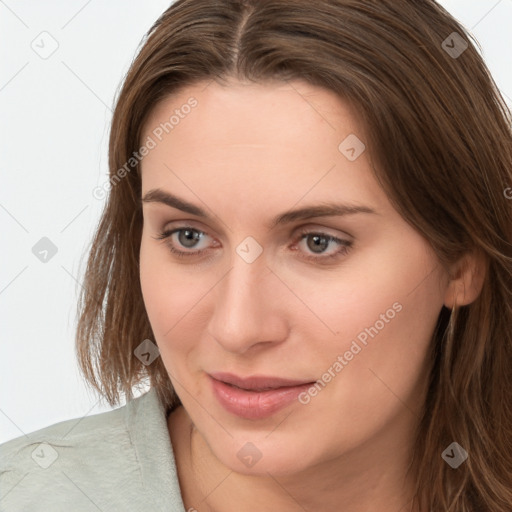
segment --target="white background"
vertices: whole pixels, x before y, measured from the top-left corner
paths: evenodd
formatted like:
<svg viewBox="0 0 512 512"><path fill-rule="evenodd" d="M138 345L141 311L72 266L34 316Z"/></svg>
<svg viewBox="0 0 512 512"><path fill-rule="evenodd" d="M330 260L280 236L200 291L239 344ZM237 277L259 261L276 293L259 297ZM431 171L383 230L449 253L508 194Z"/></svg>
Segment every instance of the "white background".
<svg viewBox="0 0 512 512"><path fill-rule="evenodd" d="M89 245L104 203L92 196L92 190L107 180L107 141L114 96L135 54L143 36L160 14L170 5L169 1L100 0L36 1L0 0L0 132L1 148L0 227L2 235L2 262L0 266L1 349L0 356L0 443L63 420L106 411L111 409L86 387L78 372L74 351L75 316L77 295ZM474 34L482 46L484 57L500 89L512 106L512 72L511 68L512 32L512 0L442 0L442 4ZM43 237L49 237L59 251L45 264L32 254L32 247ZM50 36L38 36L47 31L58 44L57 50L47 59L42 58L30 47L45 37L45 48L51 48Z"/></svg>

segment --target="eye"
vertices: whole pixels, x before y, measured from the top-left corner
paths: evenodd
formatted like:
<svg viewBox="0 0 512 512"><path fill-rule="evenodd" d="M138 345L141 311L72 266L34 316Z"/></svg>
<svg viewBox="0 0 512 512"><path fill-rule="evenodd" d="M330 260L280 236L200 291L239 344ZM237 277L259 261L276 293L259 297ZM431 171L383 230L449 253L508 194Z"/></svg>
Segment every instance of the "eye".
<svg viewBox="0 0 512 512"><path fill-rule="evenodd" d="M179 257L198 256L208 249L202 249L189 252L179 250L175 248L174 244L177 242L180 247L184 247L188 249L195 249L197 242L202 240L207 233L204 232L189 226L185 227L181 227L171 230L167 230L162 232L155 238L159 240L166 240L170 251Z"/></svg>
<svg viewBox="0 0 512 512"><path fill-rule="evenodd" d="M353 243L322 232L304 230L299 233L298 238L290 250L297 251L297 245L302 245L301 256L304 260L320 263L328 263L341 258L347 254ZM209 251L208 245L198 250L184 251L176 248L176 246L188 249L194 249L198 246L197 244L210 236L205 232L189 226L184 226L173 229L164 231L154 238L158 240L165 240L170 251L179 258L198 257ZM329 246L333 246L336 250L324 255Z"/></svg>
<svg viewBox="0 0 512 512"><path fill-rule="evenodd" d="M307 260L316 261L322 263L331 262L340 258L346 255L353 244L353 242L335 237L326 233L303 230L299 235L299 244L304 241L306 241L305 245L307 250L305 252L313 251L314 256L309 255L301 256ZM326 256L324 255L325 249L329 247L330 244L334 245L335 250Z"/></svg>

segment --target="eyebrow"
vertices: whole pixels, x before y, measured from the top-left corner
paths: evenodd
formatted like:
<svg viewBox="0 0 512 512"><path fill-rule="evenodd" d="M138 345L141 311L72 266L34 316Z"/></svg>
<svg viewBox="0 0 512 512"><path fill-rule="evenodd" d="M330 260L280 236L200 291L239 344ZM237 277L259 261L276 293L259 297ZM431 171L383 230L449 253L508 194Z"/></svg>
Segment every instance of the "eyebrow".
<svg viewBox="0 0 512 512"><path fill-rule="evenodd" d="M273 218L267 226L270 229L299 220L304 220L316 217L337 216L341 216L361 213L378 214L375 210L369 207L362 205L356 205L329 203L323 203L321 204L288 211L280 214ZM178 197L161 189L156 188L147 192L142 199L142 202L148 203L153 202L161 203L199 217L211 220L211 216L208 215L205 210Z"/></svg>

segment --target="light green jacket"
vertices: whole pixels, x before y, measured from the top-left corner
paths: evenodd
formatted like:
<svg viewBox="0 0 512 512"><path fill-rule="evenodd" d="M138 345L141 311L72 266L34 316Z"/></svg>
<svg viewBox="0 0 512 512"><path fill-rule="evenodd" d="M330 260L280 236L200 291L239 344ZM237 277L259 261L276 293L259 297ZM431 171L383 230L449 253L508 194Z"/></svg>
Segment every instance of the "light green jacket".
<svg viewBox="0 0 512 512"><path fill-rule="evenodd" d="M0 512L30 512L34 511L55 512L115 512L146 511L185 512L180 491L175 462L164 410L154 389L114 410L58 423L0 445Z"/></svg>

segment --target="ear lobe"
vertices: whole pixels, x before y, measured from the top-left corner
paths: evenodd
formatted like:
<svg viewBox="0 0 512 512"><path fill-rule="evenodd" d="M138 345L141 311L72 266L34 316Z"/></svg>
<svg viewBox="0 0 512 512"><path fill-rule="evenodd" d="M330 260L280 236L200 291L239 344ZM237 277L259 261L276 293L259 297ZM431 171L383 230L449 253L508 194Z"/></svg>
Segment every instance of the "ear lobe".
<svg viewBox="0 0 512 512"><path fill-rule="evenodd" d="M444 305L451 310L454 306L461 306L470 304L478 298L483 286L487 272L487 259L483 251L476 249L472 252L465 255L455 264L451 273L453 277L451 279L445 297Z"/></svg>

